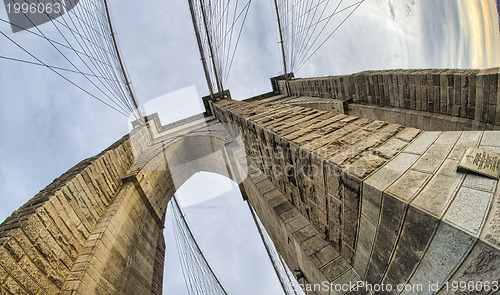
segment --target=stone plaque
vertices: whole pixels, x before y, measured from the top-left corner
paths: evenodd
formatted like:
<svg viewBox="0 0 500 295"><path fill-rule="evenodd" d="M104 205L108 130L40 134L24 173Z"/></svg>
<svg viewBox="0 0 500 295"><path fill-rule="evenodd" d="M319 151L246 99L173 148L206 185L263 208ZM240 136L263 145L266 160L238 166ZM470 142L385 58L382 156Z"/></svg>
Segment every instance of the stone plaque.
<svg viewBox="0 0 500 295"><path fill-rule="evenodd" d="M488 151L478 148L468 148L465 153L457 168L457 171L467 172L468 171L496 179L500 179L500 154L494 152Z"/></svg>

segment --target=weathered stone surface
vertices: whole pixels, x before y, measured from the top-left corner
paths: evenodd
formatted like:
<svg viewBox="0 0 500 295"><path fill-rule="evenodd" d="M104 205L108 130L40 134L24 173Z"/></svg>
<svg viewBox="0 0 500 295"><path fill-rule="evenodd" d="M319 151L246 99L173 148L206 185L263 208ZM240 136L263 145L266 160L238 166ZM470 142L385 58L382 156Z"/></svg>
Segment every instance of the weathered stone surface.
<svg viewBox="0 0 500 295"><path fill-rule="evenodd" d="M459 282L463 281L468 282L470 281L475 282L488 282L497 281L500 276L500 255L498 251L481 241L478 242L462 264L460 266L453 276L449 280L449 282ZM473 294L484 294L485 290L481 290L478 292L470 292ZM444 288L437 294L446 294L446 290Z"/></svg>
<svg viewBox="0 0 500 295"><path fill-rule="evenodd" d="M465 175L455 172L458 162L453 160L445 160L442 166L423 189L415 198L412 205L425 211L439 218L441 218L450 202L451 202L455 193L460 186Z"/></svg>
<svg viewBox="0 0 500 295"><path fill-rule="evenodd" d="M404 152L414 154L422 155L441 134L441 132L423 132L420 136L405 149Z"/></svg>
<svg viewBox="0 0 500 295"><path fill-rule="evenodd" d="M313 226L309 224L308 225L298 230L293 233L293 236L297 242L301 244L308 239L312 238L316 233L316 232Z"/></svg>
<svg viewBox="0 0 500 295"><path fill-rule="evenodd" d="M369 257L373 247L376 234L377 227L370 222L363 214L360 219L359 232L357 246L354 259L353 267L363 279L369 262Z"/></svg>
<svg viewBox="0 0 500 295"><path fill-rule="evenodd" d="M405 171L419 159L419 156L403 152L396 157L374 174L367 179L367 180L363 182L382 191L383 191L400 176Z"/></svg>
<svg viewBox="0 0 500 295"><path fill-rule="evenodd" d="M422 282L433 278L441 284L453 274L452 280L491 280L498 278L500 242L498 181L457 173L455 169L461 155L468 146L500 151L498 132L461 132L466 130L498 129L498 71L428 70L393 70L308 80L294 79L290 82L292 91L321 97L268 97L244 102L221 100L211 104L216 120L186 120L165 131L153 117L148 122L149 129L140 127L102 153L75 166L19 209L0 226L0 291L15 294L55 294L59 293L102 294L160 294L165 246L162 231L166 205L178 186L198 171L211 171L238 180L235 175L247 168L249 177L242 177L245 198L249 199L284 259L292 270L299 269L311 283L327 280L344 283L363 278L370 283L388 283ZM236 157L227 141L239 133L246 148ZM198 161L218 149L222 151L223 159ZM345 106L348 112L361 112L363 116L330 113L343 111ZM416 127L439 132L422 132L402 125ZM283 87L283 82L277 81L275 90ZM196 162L194 169L182 164ZM446 129L460 132L441 132ZM344 102L353 99L355 104Z"/></svg>
<svg viewBox="0 0 500 295"><path fill-rule="evenodd" d="M468 174L465 178L463 183L462 186L465 187L486 192L493 193L497 184L496 180L481 176L476 175Z"/></svg>
<svg viewBox="0 0 500 295"><path fill-rule="evenodd" d="M325 274L328 279L328 280L333 281L338 278L344 273L351 268L350 267L340 256L332 261L321 268L321 271Z"/></svg>
<svg viewBox="0 0 500 295"><path fill-rule="evenodd" d="M405 217L405 219L400 237L394 254L386 275L384 282L392 285L403 284L409 280L411 274L416 268L418 263L422 257L433 235L439 221L439 220L413 207L409 207Z"/></svg>
<svg viewBox="0 0 500 295"><path fill-rule="evenodd" d="M290 222L286 223L287 227L291 233L294 233L299 230L307 226L309 223L306 218L305 219L302 215L301 217L295 219Z"/></svg>
<svg viewBox="0 0 500 295"><path fill-rule="evenodd" d="M447 157L450 159L456 160L460 160L463 155L464 151L469 147L474 147L478 146L479 141L481 137L483 134L482 132L472 131L464 131L455 145L452 150L449 156Z"/></svg>
<svg viewBox="0 0 500 295"><path fill-rule="evenodd" d="M475 239L471 236L445 223L441 223L438 228L436 233L420 264L410 280L409 284L419 284L423 286L421 294L433 294L432 290L428 289L429 282L437 283L440 288L447 279L451 276L453 272L462 262L471 249ZM411 292L402 292L406 295L411 294Z"/></svg>
<svg viewBox="0 0 500 295"><path fill-rule="evenodd" d="M497 132L493 131L485 131L483 136L481 140L481 145L488 146L500 147L500 140L498 136L497 137Z"/></svg>
<svg viewBox="0 0 500 295"><path fill-rule="evenodd" d="M306 241L301 244L302 249L303 249L305 254L309 256L314 254L320 250L328 246L330 244L318 235L316 235L311 238L307 239Z"/></svg>
<svg viewBox="0 0 500 295"><path fill-rule="evenodd" d="M449 153L457 141L461 134L460 132L446 132L441 134L435 142L429 148L415 164L412 169L423 172L428 173L433 173L440 167L443 162L447 157Z"/></svg>
<svg viewBox="0 0 500 295"><path fill-rule="evenodd" d="M379 220L381 203L382 197L382 192L376 188L371 187L370 185L365 182L363 183L362 200L362 213L374 224L378 224Z"/></svg>
<svg viewBox="0 0 500 295"><path fill-rule="evenodd" d="M405 173L393 184L387 189L387 193L388 193L399 199L403 200L405 202L410 203L419 191L425 186L427 182L433 175L428 173L412 170L410 169Z"/></svg>
<svg viewBox="0 0 500 295"><path fill-rule="evenodd" d="M351 269L343 274L343 275L333 282L332 282L334 285L333 290L334 291L329 294L345 294L355 288L350 288L350 286L356 286L358 281L360 281L360 277L359 276L355 271ZM340 290L341 291L336 291L336 290Z"/></svg>
<svg viewBox="0 0 500 295"><path fill-rule="evenodd" d="M485 192L462 187L458 192L443 219L445 221L456 226L473 236L477 237L489 211L491 201L493 197L493 194Z"/></svg>
<svg viewBox="0 0 500 295"><path fill-rule="evenodd" d="M317 262L318 267L320 268L330 262L339 257L339 253L332 248L334 247L329 246L325 246L325 247L321 249L313 254L314 258Z"/></svg>
<svg viewBox="0 0 500 295"><path fill-rule="evenodd" d="M406 205L400 201L388 195L384 195L382 201L382 207L379 227L378 229L372 254L366 277L368 281L376 283L380 282L389 265L390 259L396 245L398 236L401 228L406 209Z"/></svg>

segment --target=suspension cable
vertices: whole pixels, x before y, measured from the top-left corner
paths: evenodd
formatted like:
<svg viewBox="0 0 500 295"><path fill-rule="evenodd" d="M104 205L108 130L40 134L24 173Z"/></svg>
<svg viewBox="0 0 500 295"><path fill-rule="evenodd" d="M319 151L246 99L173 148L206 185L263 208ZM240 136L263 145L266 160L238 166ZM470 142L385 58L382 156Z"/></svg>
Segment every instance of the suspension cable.
<svg viewBox="0 0 500 295"><path fill-rule="evenodd" d="M219 295L217 294L227 295L227 293L207 260L195 238L179 205L175 196L173 196L171 204L174 230L174 234L182 270L187 289L189 294L212 295Z"/></svg>
<svg viewBox="0 0 500 295"><path fill-rule="evenodd" d="M202 58L202 62L204 55L212 61L206 64L208 75L207 81L209 88L216 89L221 93L230 76L230 72L235 58L236 50L242 35L242 31L248 15L252 0L247 0L242 4L237 0L200 0L190 1L190 9L192 13L193 24L199 35L199 40L198 44ZM215 85L211 85L214 81Z"/></svg>
<svg viewBox="0 0 500 295"><path fill-rule="evenodd" d="M278 23L279 43L281 43L282 58L283 58L285 73L287 69L292 72L300 70L310 59L353 14L361 5L366 0L274 0L274 8L276 11L276 19ZM329 24L338 17L341 18L339 24L331 30ZM343 19L340 15L344 14Z"/></svg>
<svg viewBox="0 0 500 295"><path fill-rule="evenodd" d="M46 67L60 77L98 101L127 117L132 114L139 119L143 117L134 93L121 56L118 47L107 1L103 0L60 1L54 0L48 2L22 0L22 4L35 5L60 5L61 12L56 14L49 14L45 8L42 13L34 14L21 10L16 15L8 14L9 20L0 18L1 22L10 25L14 32L24 31L30 34L27 38L15 33L12 36L0 31L0 38L4 38L18 50L19 54L27 55L29 59L17 54L13 51L9 54L0 53L0 59L15 62ZM43 30L49 26L54 29L57 35L47 35ZM39 17L35 19L38 15L43 17L47 20L43 27L39 24ZM27 20L22 24L17 21L15 17L22 17ZM10 5L21 5L14 0L6 0ZM44 41L49 47L42 47Z"/></svg>

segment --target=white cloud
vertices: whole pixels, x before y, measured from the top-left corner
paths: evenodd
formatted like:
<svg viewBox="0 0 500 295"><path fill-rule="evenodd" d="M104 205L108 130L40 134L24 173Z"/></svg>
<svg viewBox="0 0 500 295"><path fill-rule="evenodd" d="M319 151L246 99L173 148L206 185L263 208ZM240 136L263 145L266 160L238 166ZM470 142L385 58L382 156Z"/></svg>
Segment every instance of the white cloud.
<svg viewBox="0 0 500 295"><path fill-rule="evenodd" d="M182 208L193 206L220 196L234 189L238 186L232 180L216 174L208 172L200 172L195 174L180 187L177 191L177 195L179 195L179 203Z"/></svg>
<svg viewBox="0 0 500 295"><path fill-rule="evenodd" d="M217 275L228 294L235 294L252 295L256 294L269 295L283 294L282 290L268 257L248 208L235 184L232 189L196 206L192 206L182 209L185 215L198 243L203 250L204 254ZM185 294L185 288L182 284L183 278L178 275L180 269L174 248L175 244L169 217L167 224L165 234L170 253L167 251L165 275L164 294ZM188 180L188 183L194 183L198 188L197 194L209 190L207 195L211 195L210 188L204 185L218 186L222 182L222 187L226 186L226 182L231 181L223 176L203 174ZM193 196L191 192L179 190L178 199L180 203Z"/></svg>

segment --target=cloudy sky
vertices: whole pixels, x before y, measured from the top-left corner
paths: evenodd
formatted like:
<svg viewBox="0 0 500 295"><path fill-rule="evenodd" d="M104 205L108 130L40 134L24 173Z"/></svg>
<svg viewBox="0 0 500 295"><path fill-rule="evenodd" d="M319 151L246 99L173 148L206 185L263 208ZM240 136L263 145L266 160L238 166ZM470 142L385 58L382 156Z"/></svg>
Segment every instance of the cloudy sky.
<svg viewBox="0 0 500 295"><path fill-rule="evenodd" d="M182 209L196 238L209 262L228 294L252 294L271 295L284 294L271 264L252 217L249 213L247 204L243 200L236 183L222 176L204 172L196 174L178 190L177 197L181 207L188 206ZM164 232L166 237L167 249L164 274L164 294L188 295L178 260L172 225L172 215L168 214ZM200 192L199 187L203 187L203 196L206 201L190 207L193 196L199 196Z"/></svg>
<svg viewBox="0 0 500 295"><path fill-rule="evenodd" d="M498 16L494 0L366 0L356 12L295 76L299 77L346 74L372 69L415 68L487 68L500 66L500 40ZM95 155L128 132L127 119L101 104L44 68L0 60L0 153L3 157L0 163L0 220L5 219L8 215L58 176L83 159ZM172 96L168 94L180 89L203 96L208 92L205 82L186 0L140 1L109 0L111 12L120 49L140 105L164 96L174 106L166 110L165 121L173 120L188 114L199 112L199 107L190 100L190 105L182 101L185 95ZM239 99L270 91L269 78L281 73L281 62L273 18L272 2L268 0L253 0L227 86L231 91L233 98ZM50 63L57 64L60 57L51 53L47 45L39 40L31 40L27 33L17 33L15 37L27 42ZM0 35L0 55L27 58ZM193 225L204 210L186 209L193 218ZM0 22L0 30L13 36L8 25ZM0 18L6 18L3 6L0 10Z"/></svg>

